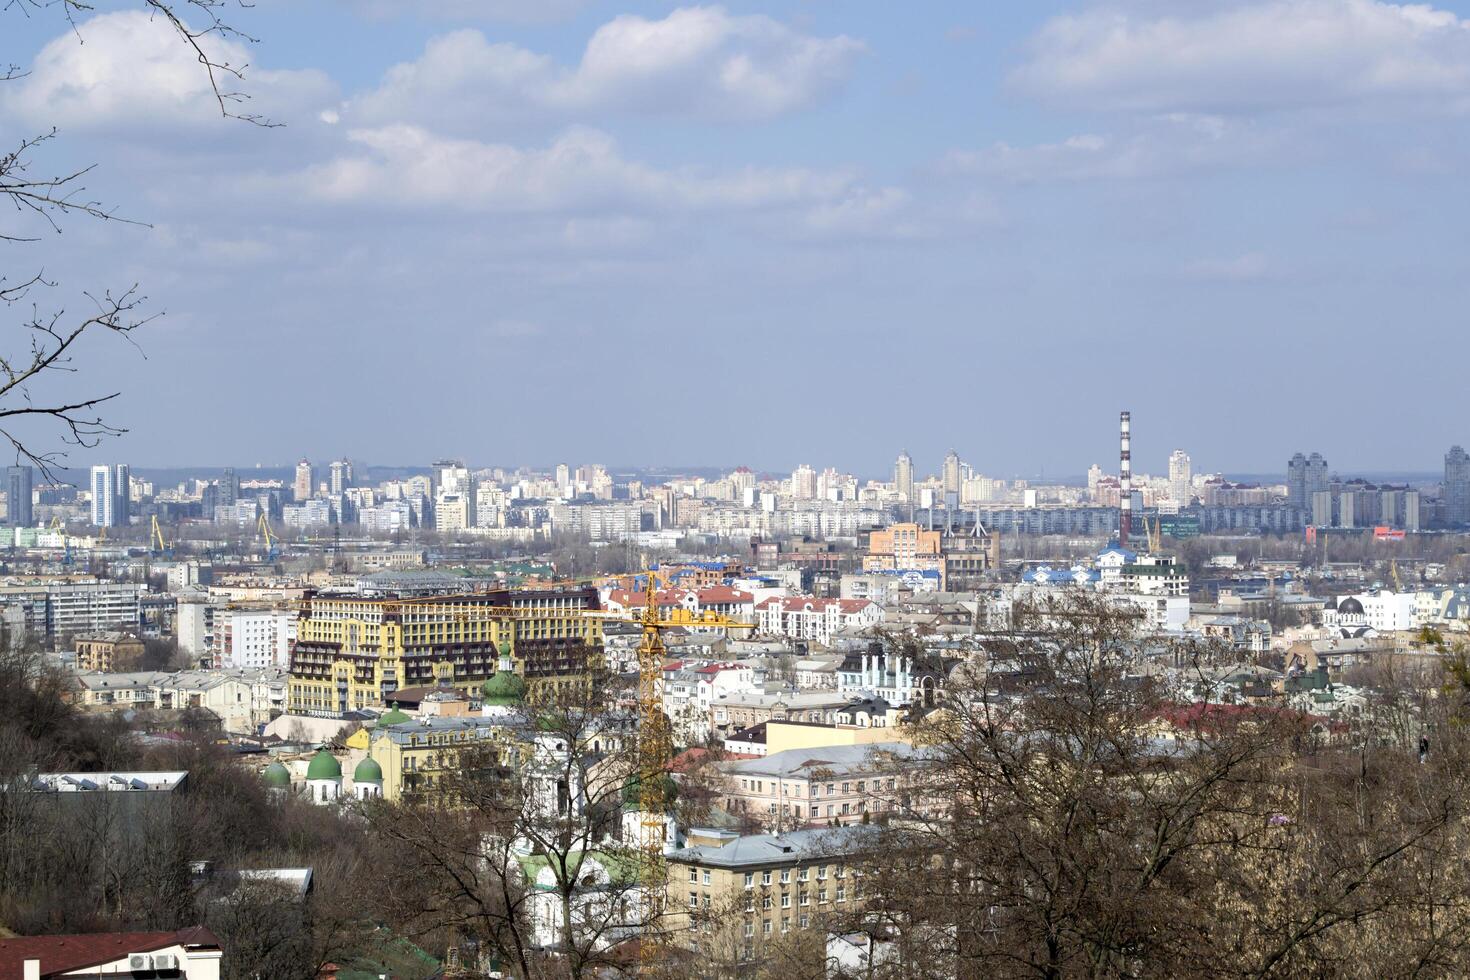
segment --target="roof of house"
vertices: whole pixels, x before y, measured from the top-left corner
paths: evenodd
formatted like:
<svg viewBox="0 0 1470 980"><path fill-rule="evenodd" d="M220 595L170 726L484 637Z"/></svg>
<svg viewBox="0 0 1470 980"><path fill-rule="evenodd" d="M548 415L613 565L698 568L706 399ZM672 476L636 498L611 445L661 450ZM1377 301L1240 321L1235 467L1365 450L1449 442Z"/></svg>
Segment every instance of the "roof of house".
<svg viewBox="0 0 1470 980"><path fill-rule="evenodd" d="M667 855L670 862L727 867L778 865L795 861L819 859L824 857L849 855L860 850L874 840L881 831L879 827L856 825L842 828L817 828L793 831L782 834L744 835L721 846L701 845L682 848Z"/></svg>
<svg viewBox="0 0 1470 980"><path fill-rule="evenodd" d="M930 755L927 751L902 742L882 742L869 744L790 749L768 755L762 758L730 763L722 767L726 773L791 777L810 777L815 774L873 771L884 767L883 757L887 756L901 761L920 760Z"/></svg>
<svg viewBox="0 0 1470 980"><path fill-rule="evenodd" d="M154 951L177 945L199 948L219 948L219 940L205 927L194 927L183 930L163 932L128 932L37 936L0 939L0 977L21 977L26 960L39 960L43 978L110 963L134 953Z"/></svg>

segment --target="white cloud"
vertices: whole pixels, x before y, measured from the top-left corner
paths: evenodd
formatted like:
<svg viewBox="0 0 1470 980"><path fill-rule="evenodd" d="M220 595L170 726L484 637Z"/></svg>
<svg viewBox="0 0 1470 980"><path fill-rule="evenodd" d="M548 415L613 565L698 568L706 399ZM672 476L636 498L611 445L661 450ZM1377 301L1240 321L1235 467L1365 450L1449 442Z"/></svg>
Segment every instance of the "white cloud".
<svg viewBox="0 0 1470 980"><path fill-rule="evenodd" d="M1279 149L1279 138L1248 124L1216 117L1174 114L1149 120L1124 134L1079 134L1057 142L1020 146L1000 142L983 150L954 150L941 159L939 169L942 174L986 177L1016 182L1070 181L1153 178L1247 164L1264 159L1268 150Z"/></svg>
<svg viewBox="0 0 1470 980"><path fill-rule="evenodd" d="M210 86L209 76L191 49L166 22L137 10L95 16L46 44L35 58L27 76L0 89L0 108L34 125L70 128L162 127L220 120L220 110ZM336 101L338 92L325 74L317 71L275 71L248 67L252 53L239 43L210 38L205 44L213 60L245 69L244 80L221 77L221 89L248 93L251 99L232 107L232 111L263 114L279 121Z"/></svg>
<svg viewBox="0 0 1470 980"><path fill-rule="evenodd" d="M310 196L330 202L379 202L409 206L430 206L499 213L662 212L774 209L838 200L854 192L856 181L850 174L796 169L745 169L716 175L693 169L661 170L625 159L607 134L580 126L564 132L543 149L524 149L508 144L444 138L417 127L399 124L351 131L347 137L364 151L309 168L288 181Z"/></svg>
<svg viewBox="0 0 1470 980"><path fill-rule="evenodd" d="M1051 19L1033 41L1030 61L1011 74L1011 82L1023 91L1054 102L1093 108L1144 111L1234 112L1346 104L1387 99L1410 100L1422 108L1462 110L1470 106L1470 22L1427 4L1397 4L1368 0L1237 0L1167 5L1165 14L1124 3Z"/></svg>
<svg viewBox="0 0 1470 980"><path fill-rule="evenodd" d="M766 118L810 105L844 83L864 46L850 37L811 38L763 15L735 16L716 6L677 9L659 21L624 14L596 30L575 67L560 66L551 58L508 43L491 43L479 30L465 29L431 39L420 59L392 67L376 90L351 100L347 110L358 122L451 122L615 110L721 118Z"/></svg>

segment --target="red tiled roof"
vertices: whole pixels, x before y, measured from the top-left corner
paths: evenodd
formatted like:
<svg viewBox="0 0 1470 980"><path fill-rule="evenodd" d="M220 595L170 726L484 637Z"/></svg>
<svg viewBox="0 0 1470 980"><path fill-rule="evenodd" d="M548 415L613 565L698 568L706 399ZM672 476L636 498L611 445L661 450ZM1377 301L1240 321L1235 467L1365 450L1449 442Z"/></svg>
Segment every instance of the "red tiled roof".
<svg viewBox="0 0 1470 980"><path fill-rule="evenodd" d="M19 937L0 940L0 980L21 980L25 960L40 960L42 978L116 961L134 953L153 951L175 945L218 947L218 939L208 930L201 926L174 932L144 932L81 934Z"/></svg>

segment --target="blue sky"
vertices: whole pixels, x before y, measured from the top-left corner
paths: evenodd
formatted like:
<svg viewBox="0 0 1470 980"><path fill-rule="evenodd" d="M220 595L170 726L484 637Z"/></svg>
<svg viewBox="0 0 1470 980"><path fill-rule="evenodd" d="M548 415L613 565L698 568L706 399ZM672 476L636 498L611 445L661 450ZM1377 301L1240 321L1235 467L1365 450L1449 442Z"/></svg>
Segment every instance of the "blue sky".
<svg viewBox="0 0 1470 980"><path fill-rule="evenodd" d="M53 12L5 13L1 57L31 72L0 87L0 134L7 143L55 124L60 135L40 159L53 169L97 161L88 191L153 227L67 221L64 234L7 250L5 270L41 266L60 283L45 301L75 309L81 289L142 283L158 318L129 346L101 343L78 362L123 390L113 417L132 431L105 452L138 465L275 463L306 454L408 464L451 453L481 463L833 465L876 476L904 446L927 472L951 445L983 473L1076 473L1115 456L1117 410L1133 410L1136 469L1161 471L1170 448L1186 447L1202 470L1271 471L1297 449L1323 451L1342 470L1433 470L1449 443L1470 440L1463 369L1470 280L1464 176L1470 151L1470 12L1464 2L1403 6L1365 0L1235 0L910 4L833 1L710 6L559 0L266 0L231 17L260 42L222 53L251 62L242 87L282 128L262 129L218 117L196 63L134 3L104 3L71 34Z"/></svg>

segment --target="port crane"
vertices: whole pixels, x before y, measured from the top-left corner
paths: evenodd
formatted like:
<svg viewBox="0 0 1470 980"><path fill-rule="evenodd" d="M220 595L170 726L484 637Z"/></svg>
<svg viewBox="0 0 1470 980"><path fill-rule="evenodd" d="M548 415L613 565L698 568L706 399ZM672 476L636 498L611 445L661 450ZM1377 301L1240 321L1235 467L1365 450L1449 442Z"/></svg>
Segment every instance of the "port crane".
<svg viewBox="0 0 1470 980"><path fill-rule="evenodd" d="M150 550L150 555L156 557L161 556L168 560L173 560L173 548L168 544L163 535L156 514L151 517Z"/></svg>
<svg viewBox="0 0 1470 980"><path fill-rule="evenodd" d="M271 529L265 513L261 512L258 517L257 524L257 530L266 545L268 562L275 562L279 556L279 539Z"/></svg>

